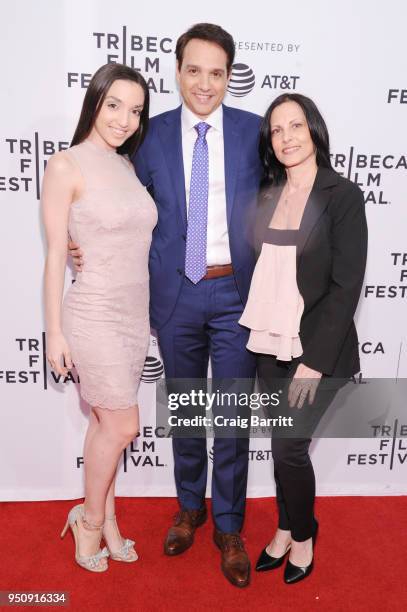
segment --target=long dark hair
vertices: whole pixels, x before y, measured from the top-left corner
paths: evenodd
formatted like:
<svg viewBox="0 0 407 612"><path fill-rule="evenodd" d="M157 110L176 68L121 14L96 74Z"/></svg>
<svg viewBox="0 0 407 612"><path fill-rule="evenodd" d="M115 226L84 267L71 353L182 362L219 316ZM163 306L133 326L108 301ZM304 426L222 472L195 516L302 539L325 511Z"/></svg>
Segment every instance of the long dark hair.
<svg viewBox="0 0 407 612"><path fill-rule="evenodd" d="M94 125L96 119L107 93L113 82L120 79L134 82L142 87L144 94L144 100L143 109L140 116L140 123L137 131L120 146L116 151L120 154L124 154L133 155L141 144L147 131L149 118L149 91L145 80L141 74L135 70L123 64L109 63L100 67L93 76L90 82L84 99L80 116L70 147L82 142L88 137Z"/></svg>
<svg viewBox="0 0 407 612"><path fill-rule="evenodd" d="M294 94L283 94L277 97L270 105L266 112L262 121L260 133L259 152L260 157L263 168L263 174L262 185L265 186L273 184L279 184L286 176L284 165L277 159L272 148L271 137L270 118L274 109L283 103L291 101L296 102L302 109L306 118L311 138L316 148L316 162L318 166L332 168L330 158L330 154L329 136L326 124L320 112L314 102L309 98L301 94Z"/></svg>

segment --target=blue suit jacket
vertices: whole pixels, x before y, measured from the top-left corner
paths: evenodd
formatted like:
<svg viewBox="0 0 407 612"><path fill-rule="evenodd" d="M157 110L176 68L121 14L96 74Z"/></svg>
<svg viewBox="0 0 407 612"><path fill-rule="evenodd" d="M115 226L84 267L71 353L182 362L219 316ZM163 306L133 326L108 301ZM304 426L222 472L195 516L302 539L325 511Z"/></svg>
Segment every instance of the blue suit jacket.
<svg viewBox="0 0 407 612"><path fill-rule="evenodd" d="M136 172L141 182L148 188L156 203L158 211L158 222L153 233L149 264L150 278L150 314L152 327L159 329L168 321L175 307L184 276L187 223L185 185L182 150L181 107L161 114L151 119L148 132L142 145L133 159ZM246 302L255 261L255 255L251 233L261 172L258 150L259 129L261 118L254 114L223 105L225 180L228 232L234 274L242 303Z"/></svg>

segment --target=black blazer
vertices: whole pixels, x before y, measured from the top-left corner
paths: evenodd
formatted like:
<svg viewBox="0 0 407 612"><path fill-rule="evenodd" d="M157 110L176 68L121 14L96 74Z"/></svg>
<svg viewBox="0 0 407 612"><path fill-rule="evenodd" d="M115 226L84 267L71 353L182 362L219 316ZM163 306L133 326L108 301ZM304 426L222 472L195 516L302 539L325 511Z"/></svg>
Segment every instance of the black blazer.
<svg viewBox="0 0 407 612"><path fill-rule="evenodd" d="M297 244L297 284L304 301L304 309L300 326L300 337L304 354L299 358L304 364L324 374L342 378L351 376L360 370L357 333L353 319L361 292L366 264L367 248L367 228L363 195L359 187L333 170L319 167L301 222L299 240ZM255 228L255 251L260 252L265 228L269 225L284 184L263 189L260 195Z"/></svg>

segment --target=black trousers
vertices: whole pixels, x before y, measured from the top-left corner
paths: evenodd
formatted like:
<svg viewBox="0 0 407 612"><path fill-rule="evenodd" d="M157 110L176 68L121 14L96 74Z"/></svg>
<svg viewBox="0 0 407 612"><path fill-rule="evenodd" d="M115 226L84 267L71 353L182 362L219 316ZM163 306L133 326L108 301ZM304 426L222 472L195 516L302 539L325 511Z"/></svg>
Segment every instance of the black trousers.
<svg viewBox="0 0 407 612"><path fill-rule="evenodd" d="M278 361L275 356L259 354L257 358L257 370L261 392L274 393L283 390L281 403L273 412L273 416L293 416L294 424L293 429L273 428L272 439L272 453L276 486L276 496L279 516L278 525L280 529L290 530L294 541L305 541L313 535L316 521L314 515L315 487L315 477L309 451L313 431L339 389L325 388L323 376L312 405L306 401L301 409L289 407L286 400L288 387L300 360L295 358L290 362Z"/></svg>

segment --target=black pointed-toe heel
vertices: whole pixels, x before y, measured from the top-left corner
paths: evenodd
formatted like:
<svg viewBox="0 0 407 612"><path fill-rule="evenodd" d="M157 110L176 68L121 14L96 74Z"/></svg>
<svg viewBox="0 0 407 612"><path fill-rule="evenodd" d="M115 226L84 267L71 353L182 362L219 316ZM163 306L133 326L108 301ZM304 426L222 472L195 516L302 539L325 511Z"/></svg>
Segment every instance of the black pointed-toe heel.
<svg viewBox="0 0 407 612"><path fill-rule="evenodd" d="M290 548L290 544L283 556L277 558L272 556L267 553L267 547L263 549L257 561L255 568L256 571L266 571L278 568L282 565L286 556Z"/></svg>
<svg viewBox="0 0 407 612"><path fill-rule="evenodd" d="M284 574L284 580L286 584L292 584L300 581L307 577L311 573L313 569L313 560L308 566L302 567L293 565L288 559L285 569Z"/></svg>
<svg viewBox="0 0 407 612"><path fill-rule="evenodd" d="M308 566L302 567L293 565L288 558L284 573L284 580L286 584L292 584L300 581L304 579L311 574L314 566L313 559ZM316 542L318 531L318 524L315 520L314 532L312 536L313 548Z"/></svg>

